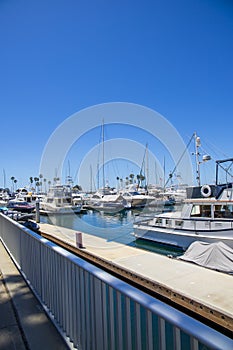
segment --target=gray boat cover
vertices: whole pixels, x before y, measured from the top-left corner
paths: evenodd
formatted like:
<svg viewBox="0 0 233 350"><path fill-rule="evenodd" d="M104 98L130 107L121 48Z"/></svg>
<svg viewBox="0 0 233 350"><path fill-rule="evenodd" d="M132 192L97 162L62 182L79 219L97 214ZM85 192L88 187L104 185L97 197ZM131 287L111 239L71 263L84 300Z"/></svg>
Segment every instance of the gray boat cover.
<svg viewBox="0 0 233 350"><path fill-rule="evenodd" d="M200 241L196 241L191 244L183 255L177 258L187 261L192 262L201 266L205 267L226 273L233 274L233 249L227 245L220 241L215 243L210 244L205 242Z"/></svg>

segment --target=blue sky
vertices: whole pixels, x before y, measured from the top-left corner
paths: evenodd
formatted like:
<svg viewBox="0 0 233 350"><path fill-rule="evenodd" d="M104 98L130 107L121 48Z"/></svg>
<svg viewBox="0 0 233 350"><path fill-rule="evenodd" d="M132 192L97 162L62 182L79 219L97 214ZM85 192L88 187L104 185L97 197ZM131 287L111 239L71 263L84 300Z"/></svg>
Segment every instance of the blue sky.
<svg viewBox="0 0 233 350"><path fill-rule="evenodd" d="M59 125L72 114L96 104L112 102L127 102L142 105L152 109L164 116L178 131L186 144L195 130L206 145L211 145L210 150L216 158L232 157L233 94L233 3L229 0L148 0L143 2L135 0L113 1L42 0L38 1L24 0L0 0L0 104L1 126L0 186L3 186L3 169L5 170L7 186L10 186L10 177L15 176L20 186L27 185L29 177L38 175L42 152L50 136ZM85 153L92 145L94 139L90 135L79 146L79 154ZM136 132L135 139L145 145L148 141L147 136ZM72 176L77 172L75 160L71 158ZM117 170L125 176L128 169ZM158 156L161 160L165 156L161 152ZM99 129L95 137L98 144ZM81 161L77 153L77 164ZM119 133L124 134L123 128Z"/></svg>

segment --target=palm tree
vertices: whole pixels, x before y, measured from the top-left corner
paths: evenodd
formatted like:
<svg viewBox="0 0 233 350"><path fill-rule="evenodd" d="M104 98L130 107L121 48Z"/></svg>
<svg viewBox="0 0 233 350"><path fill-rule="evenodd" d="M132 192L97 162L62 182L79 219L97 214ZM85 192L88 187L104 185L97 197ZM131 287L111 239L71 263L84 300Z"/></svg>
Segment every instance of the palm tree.
<svg viewBox="0 0 233 350"><path fill-rule="evenodd" d="M13 176L11 177L12 185L12 192L14 192L14 183L15 177Z"/></svg>
<svg viewBox="0 0 233 350"><path fill-rule="evenodd" d="M133 183L134 175L132 172L129 176L130 180L131 185Z"/></svg>
<svg viewBox="0 0 233 350"><path fill-rule="evenodd" d="M35 186L35 190L36 189L38 185L36 184L39 182L39 178L38 177L34 177ZM37 190L36 191L37 193Z"/></svg>
<svg viewBox="0 0 233 350"><path fill-rule="evenodd" d="M42 181L43 175L41 174L39 174L40 183L41 189L40 187L40 192L42 192Z"/></svg>
<svg viewBox="0 0 233 350"><path fill-rule="evenodd" d="M120 179L117 175L116 180L117 178L117 188L119 191L119 179Z"/></svg>
<svg viewBox="0 0 233 350"><path fill-rule="evenodd" d="M31 177L29 178L30 182L30 186L32 190L33 178L34 177Z"/></svg>
<svg viewBox="0 0 233 350"><path fill-rule="evenodd" d="M121 189L122 187L123 179L121 178L120 177Z"/></svg>
<svg viewBox="0 0 233 350"><path fill-rule="evenodd" d="M44 183L44 192L46 193L47 192L47 188L46 184L47 180L46 178L43 179Z"/></svg>
<svg viewBox="0 0 233 350"><path fill-rule="evenodd" d="M18 183L17 182L17 179L14 179L14 184Z"/></svg>
<svg viewBox="0 0 233 350"><path fill-rule="evenodd" d="M38 190L40 186L40 182L38 181L36 181L35 185L37 189L37 192L38 194Z"/></svg>
<svg viewBox="0 0 233 350"><path fill-rule="evenodd" d="M60 178L59 177L54 177L53 181L54 179L54 184L55 186L58 181L59 183Z"/></svg>
<svg viewBox="0 0 233 350"><path fill-rule="evenodd" d="M48 182L49 188L50 188L51 183L50 179Z"/></svg>

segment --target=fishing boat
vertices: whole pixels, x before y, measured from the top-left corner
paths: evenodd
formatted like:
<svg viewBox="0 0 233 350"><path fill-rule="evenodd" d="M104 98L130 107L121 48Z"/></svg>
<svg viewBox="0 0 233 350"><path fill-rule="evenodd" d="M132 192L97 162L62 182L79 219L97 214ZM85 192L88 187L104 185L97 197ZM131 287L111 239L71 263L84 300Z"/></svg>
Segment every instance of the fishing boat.
<svg viewBox="0 0 233 350"><path fill-rule="evenodd" d="M192 187L187 187L187 198L184 202L184 204L180 211L169 212L156 215L152 218L146 219L134 223L134 235L136 239L140 238L168 245L180 247L186 250L190 244L196 241L200 241L209 243L222 242L233 249L233 190L231 181L223 184L218 184L218 173L219 167L223 168L223 163L228 162L233 163L233 158L229 159L221 160L216 161L216 181L215 185L210 185L206 184L202 186ZM226 168L229 174L229 167Z"/></svg>
<svg viewBox="0 0 233 350"><path fill-rule="evenodd" d="M73 203L71 190L68 186L58 185L51 186L49 190L47 195L40 201L40 213L45 215L52 214L63 214L80 213L82 207L81 203L77 203L75 204Z"/></svg>

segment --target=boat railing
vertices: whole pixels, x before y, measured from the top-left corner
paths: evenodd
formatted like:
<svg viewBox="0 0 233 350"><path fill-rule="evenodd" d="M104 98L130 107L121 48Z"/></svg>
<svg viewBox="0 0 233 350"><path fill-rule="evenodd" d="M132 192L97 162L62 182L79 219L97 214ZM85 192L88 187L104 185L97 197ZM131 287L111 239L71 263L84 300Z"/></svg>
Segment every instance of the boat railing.
<svg viewBox="0 0 233 350"><path fill-rule="evenodd" d="M193 230L210 230L233 229L233 221L232 219L228 219L220 218L222 219L204 218L203 217L197 218L198 217L192 218L180 218L179 216L175 217L169 218L162 216L156 216L156 218L145 218L139 221L135 222L136 225L150 226L152 225L158 227L175 228L179 229L183 228L187 228L186 222L187 223L188 222Z"/></svg>

